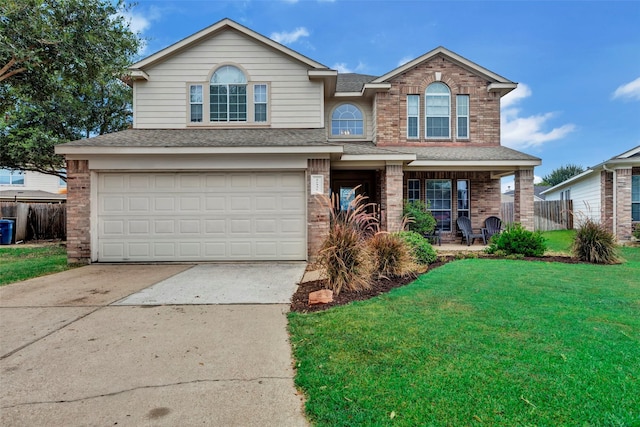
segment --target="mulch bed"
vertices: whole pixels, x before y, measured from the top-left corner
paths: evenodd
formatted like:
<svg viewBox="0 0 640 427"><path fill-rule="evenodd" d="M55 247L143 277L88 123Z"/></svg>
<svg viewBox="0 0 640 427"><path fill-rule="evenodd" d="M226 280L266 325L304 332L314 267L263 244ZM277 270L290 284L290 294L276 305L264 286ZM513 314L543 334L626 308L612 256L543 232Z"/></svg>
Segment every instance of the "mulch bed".
<svg viewBox="0 0 640 427"><path fill-rule="evenodd" d="M358 292L351 292L342 290L338 296L334 294L332 303L323 304L309 305L308 300L309 293L326 288L326 280L317 280L299 284L296 292L293 296L290 311L297 312L311 312L322 311L332 307L347 304L354 301L359 301L366 300L390 291L392 289L406 285L414 281L416 277L403 277L405 278L382 279L375 280L370 289ZM559 262L575 264L583 262L571 257L555 256L546 256L544 257L525 257L524 260L530 261ZM438 262L429 265L427 273L449 262L456 260L455 256L439 257ZM479 253L479 257L490 258L497 258L493 256L481 255Z"/></svg>

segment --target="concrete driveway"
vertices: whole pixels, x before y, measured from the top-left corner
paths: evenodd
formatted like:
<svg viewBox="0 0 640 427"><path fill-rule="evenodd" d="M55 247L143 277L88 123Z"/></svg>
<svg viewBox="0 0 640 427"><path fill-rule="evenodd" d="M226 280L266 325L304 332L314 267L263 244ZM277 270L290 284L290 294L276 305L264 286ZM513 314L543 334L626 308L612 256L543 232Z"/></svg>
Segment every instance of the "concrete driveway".
<svg viewBox="0 0 640 427"><path fill-rule="evenodd" d="M302 426L308 425L303 415L303 401L293 385L293 370L286 326L287 304L115 305L154 285L189 278L193 265L92 265L53 275L30 280L0 288L0 425L131 426L147 425Z"/></svg>

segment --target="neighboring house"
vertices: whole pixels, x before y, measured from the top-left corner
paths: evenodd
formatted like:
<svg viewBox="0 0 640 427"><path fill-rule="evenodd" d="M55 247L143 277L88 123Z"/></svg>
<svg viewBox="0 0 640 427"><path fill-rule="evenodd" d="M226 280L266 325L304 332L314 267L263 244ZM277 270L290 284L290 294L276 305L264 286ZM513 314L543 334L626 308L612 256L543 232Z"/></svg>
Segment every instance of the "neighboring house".
<svg viewBox="0 0 640 427"><path fill-rule="evenodd" d="M56 176L30 171L25 171L6 169L0 168L0 201L37 202L64 202L66 199L66 182Z"/></svg>
<svg viewBox="0 0 640 427"><path fill-rule="evenodd" d="M619 241L630 240L633 227L640 223L640 145L630 150L588 169L584 172L569 179L545 191L546 200L556 200L569 199L573 200L574 221L575 227L579 226L582 220L589 218L606 226L610 231L614 233Z"/></svg>
<svg viewBox="0 0 640 427"><path fill-rule="evenodd" d="M342 74L226 18L217 23L130 66L133 91L134 118L132 129L57 146L55 151L66 156L68 168L68 250L70 262L113 261L279 260L313 260L329 227L329 214L318 195L339 194L345 203L355 187L378 206L382 227L393 231L401 226L403 199L420 199L430 203L446 241L456 238L455 218L469 215L474 227L481 227L486 217L500 213L500 177L515 175L516 220L533 230L533 168L541 163L540 159L500 145L500 98L518 85L440 46L382 76Z"/></svg>
<svg viewBox="0 0 640 427"><path fill-rule="evenodd" d="M534 185L534 201L545 201L545 196L541 193L552 187L550 186L538 185ZM514 197L515 191L510 189L502 193L501 200L503 203L514 202Z"/></svg>

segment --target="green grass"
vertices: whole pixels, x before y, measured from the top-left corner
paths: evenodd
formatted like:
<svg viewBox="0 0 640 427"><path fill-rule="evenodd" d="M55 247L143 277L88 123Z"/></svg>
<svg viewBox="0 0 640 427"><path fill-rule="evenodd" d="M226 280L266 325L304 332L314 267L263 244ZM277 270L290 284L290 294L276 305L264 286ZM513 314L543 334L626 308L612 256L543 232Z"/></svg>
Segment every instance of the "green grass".
<svg viewBox="0 0 640 427"><path fill-rule="evenodd" d="M297 369L296 384L307 394L306 411L313 423L320 426L350 425L446 426L503 425L526 426L640 426L640 255L640 248L622 248L625 264L610 266L483 259L470 259L453 262L420 277L412 284L376 298L311 314L289 313L290 331Z"/></svg>
<svg viewBox="0 0 640 427"><path fill-rule="evenodd" d="M49 245L40 247L17 247L13 246L9 247L0 247L0 286L44 275L66 270L70 268L67 263L66 249L62 246Z"/></svg>
<svg viewBox="0 0 640 427"><path fill-rule="evenodd" d="M571 248L575 234L575 230L558 230L556 231L549 231L541 233L546 240L547 250L548 253L553 253L569 255L571 254Z"/></svg>

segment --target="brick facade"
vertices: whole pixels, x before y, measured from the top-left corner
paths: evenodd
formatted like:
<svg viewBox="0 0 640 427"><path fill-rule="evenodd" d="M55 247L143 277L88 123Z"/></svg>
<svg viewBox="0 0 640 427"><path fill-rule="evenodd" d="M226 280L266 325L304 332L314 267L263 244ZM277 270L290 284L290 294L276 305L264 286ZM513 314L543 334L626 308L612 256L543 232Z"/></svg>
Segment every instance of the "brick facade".
<svg viewBox="0 0 640 427"><path fill-rule="evenodd" d="M614 180L615 190L616 219L615 224L615 234L618 241L627 241L631 239L632 231L631 198L632 172L631 167L622 169L615 169L616 179Z"/></svg>
<svg viewBox="0 0 640 427"><path fill-rule="evenodd" d="M389 231L397 231L401 230L402 221L403 199L403 174L402 165L390 164L386 166L385 175L385 182L382 188L382 198L383 202L381 204L382 208L383 228Z"/></svg>
<svg viewBox="0 0 640 427"><path fill-rule="evenodd" d="M320 195L313 195L308 192L307 209L307 241L308 261L314 262L323 242L329 231L329 211L326 205L323 203ZM308 159L307 184L307 188L310 188L311 180L311 175L324 175L324 196L329 197L330 187L330 159Z"/></svg>
<svg viewBox="0 0 640 427"><path fill-rule="evenodd" d="M534 231L535 224L534 221L534 185L533 181L534 177L533 173L533 169L523 169L516 172L514 181L514 221L521 224L526 230Z"/></svg>
<svg viewBox="0 0 640 427"><path fill-rule="evenodd" d="M612 233L614 232L613 227L614 222L613 219L614 212L613 203L613 172L603 170L600 174L600 199L601 204L600 215L600 224Z"/></svg>
<svg viewBox="0 0 640 427"><path fill-rule="evenodd" d="M90 214L91 210L90 201L91 184L90 179L90 173L87 160L67 160L67 254L69 263L79 263L86 264L90 263L91 257Z"/></svg>

